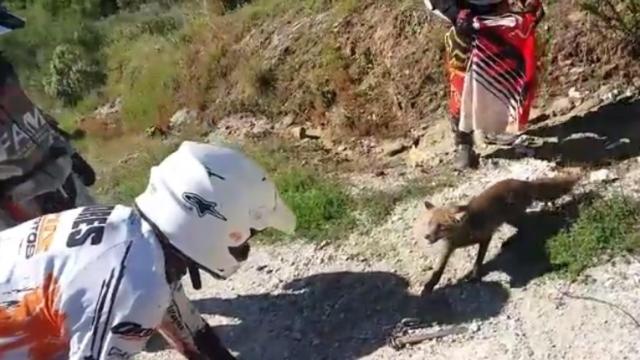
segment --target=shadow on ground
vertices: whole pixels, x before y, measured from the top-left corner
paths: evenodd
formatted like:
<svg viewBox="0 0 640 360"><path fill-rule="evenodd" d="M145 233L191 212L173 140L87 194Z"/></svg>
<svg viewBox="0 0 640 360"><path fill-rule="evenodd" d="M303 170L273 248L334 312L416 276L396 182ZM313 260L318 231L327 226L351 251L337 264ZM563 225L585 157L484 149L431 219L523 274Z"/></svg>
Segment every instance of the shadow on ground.
<svg viewBox="0 0 640 360"><path fill-rule="evenodd" d="M580 117L574 117L560 124L545 126L530 130L526 134L534 137L551 138L556 137L558 141L547 141L543 145L534 147L534 158L550 161L554 161L563 166L583 166L587 165L598 166L606 165L640 155L640 101L628 103L624 102L606 105L592 112ZM525 156L514 148L503 148L486 155L485 158L495 158L518 159Z"/></svg>
<svg viewBox="0 0 640 360"><path fill-rule="evenodd" d="M293 281L283 286L287 293L274 295L270 294L246 295L231 299L207 299L194 301L201 312L236 318L241 322L236 325L223 326L216 329L229 347L241 353L240 359L356 359L371 353L386 345L387 338L396 324L404 317L417 317L426 321L436 321L443 324L454 324L476 319L485 319L498 315L509 297L508 292L501 284L492 282L453 285L437 289L433 294L423 298L407 293L409 282L400 276L386 272L338 272L319 274Z"/></svg>
<svg viewBox="0 0 640 360"><path fill-rule="evenodd" d="M571 200L557 208L543 210L528 213L517 226L517 232L504 242L502 249L495 257L485 263L483 270L485 274L494 271L504 272L510 276L510 288L520 288L526 286L530 281L551 271L557 270L551 263L546 248L547 242L562 230L568 228L579 215L579 209L580 205L593 199L596 194L588 192L575 197Z"/></svg>
<svg viewBox="0 0 640 360"><path fill-rule="evenodd" d="M240 359L279 359L357 359L370 354L385 345L394 326L403 318L418 318L426 322L436 322L442 324L457 324L476 319L485 320L498 315L509 298L509 292L498 282L485 281L472 283L464 281L436 288L430 295L422 297L408 293L409 282L404 278L390 272L338 272L318 274L295 280L283 286L285 293L246 295L231 299L219 299L215 298L195 300L195 305L202 313L219 315L236 319L238 324L216 327L227 346L240 353ZM506 241L502 250L493 258L485 263L484 272L500 271L508 274L511 279L510 286L516 288L525 286L532 280L553 270L546 251L546 242L560 231L568 227L578 217L580 205L594 197L593 193L584 193L556 208L528 213L518 225L518 231Z"/></svg>

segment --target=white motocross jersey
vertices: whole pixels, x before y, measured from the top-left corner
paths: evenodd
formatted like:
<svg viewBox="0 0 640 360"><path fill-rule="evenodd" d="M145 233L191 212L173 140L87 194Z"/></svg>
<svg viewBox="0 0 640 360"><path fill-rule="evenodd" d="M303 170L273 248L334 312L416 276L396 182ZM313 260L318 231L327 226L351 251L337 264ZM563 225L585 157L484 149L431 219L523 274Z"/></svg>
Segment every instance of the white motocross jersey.
<svg viewBox="0 0 640 360"><path fill-rule="evenodd" d="M154 330L158 330L182 353L194 350L191 336L203 320L191 306L179 282L170 286L166 281L164 256L161 246L148 225L130 208L122 206L90 206L41 217L0 233L0 359L126 359L141 351Z"/></svg>

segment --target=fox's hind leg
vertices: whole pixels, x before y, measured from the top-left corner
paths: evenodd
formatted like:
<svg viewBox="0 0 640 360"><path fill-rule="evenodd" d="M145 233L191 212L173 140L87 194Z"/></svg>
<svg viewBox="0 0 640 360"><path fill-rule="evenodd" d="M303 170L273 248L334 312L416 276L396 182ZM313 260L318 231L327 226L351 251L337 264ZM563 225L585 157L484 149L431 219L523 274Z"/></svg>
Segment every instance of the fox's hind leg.
<svg viewBox="0 0 640 360"><path fill-rule="evenodd" d="M479 241L478 251L476 260L474 266L470 275L469 280L476 281L480 279L482 275L481 270L484 259L486 255L491 238L490 237Z"/></svg>

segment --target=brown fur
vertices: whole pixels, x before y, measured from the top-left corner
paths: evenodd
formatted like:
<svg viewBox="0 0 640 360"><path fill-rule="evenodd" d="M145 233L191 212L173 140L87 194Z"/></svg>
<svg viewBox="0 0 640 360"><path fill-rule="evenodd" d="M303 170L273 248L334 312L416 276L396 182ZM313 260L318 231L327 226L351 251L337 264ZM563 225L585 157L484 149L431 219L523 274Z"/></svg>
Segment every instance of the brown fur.
<svg viewBox="0 0 640 360"><path fill-rule="evenodd" d="M570 192L581 177L572 175L559 177L538 179L531 181L508 179L496 183L469 201L467 205L459 206L436 207L425 200L425 210L418 218L414 226L414 234L419 242L426 240L430 243L434 243L440 240L445 240L446 244L431 279L425 285L424 292L430 292L438 283L449 259L455 249L478 244L478 254L471 274L472 278L478 278L480 274L480 269L493 234L504 222L515 226L525 213L527 208L535 201L550 202Z"/></svg>

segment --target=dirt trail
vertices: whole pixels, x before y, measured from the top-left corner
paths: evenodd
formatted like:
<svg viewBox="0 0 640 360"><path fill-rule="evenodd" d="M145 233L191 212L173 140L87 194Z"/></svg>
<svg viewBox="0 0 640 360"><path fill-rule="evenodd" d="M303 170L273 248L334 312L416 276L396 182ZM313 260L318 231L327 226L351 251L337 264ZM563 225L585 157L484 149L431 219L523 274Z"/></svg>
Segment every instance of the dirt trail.
<svg viewBox="0 0 640 360"><path fill-rule="evenodd" d="M231 348L241 353L243 359L426 359L634 359L640 351L640 331L634 323L616 310L602 304L560 297L560 292L567 286L560 282L538 279L521 288L509 288L509 278L503 271L494 271L487 275L482 283L446 285L427 298L418 297L416 286L398 274L392 264L381 262L369 263L347 260L347 256L305 245L296 245L289 248L263 248L256 252L250 262L232 281L225 283L206 282L204 291L191 294L210 322L216 325ZM640 265L637 261L621 262L590 270L593 278L588 284L570 287L571 293L593 296L616 303L638 316L640 292ZM447 324L466 324L474 332L422 344L397 352L386 345L385 340L392 327L402 318L414 316ZM180 359L172 350L140 357L158 359ZM457 259L456 268L463 264Z"/></svg>
<svg viewBox="0 0 640 360"><path fill-rule="evenodd" d="M579 296L590 296L618 305L640 320L640 260L631 257L619 259L588 271L580 283L570 284L547 273L550 267L544 249L545 242L566 224L566 214L575 213L580 196L568 196L558 212L540 207L533 209L520 232L505 225L495 236L485 261L487 273L479 284L459 280L470 270L475 248L460 250L454 254L439 287L430 296L420 297L419 292L438 253L437 245L421 250L411 239L411 226L420 208L421 199L400 203L385 223L374 226L365 234L354 234L333 246L294 243L284 246L264 246L256 248L247 264L227 282L206 279L203 290L189 293L211 324L215 325L227 344L244 359L510 359L612 359L638 359L640 355L640 328L619 310L602 303L562 296L566 292ZM522 158L512 151L509 157L496 150L484 160L480 169L469 174L458 185L441 190L429 197L436 204L463 201L478 193L488 185L503 178L533 178L552 175L560 169L546 157L548 144L534 150L533 157ZM570 135L583 127L606 138L590 145L589 150L598 157L593 165L601 165L613 143L624 137L640 135L636 118L638 106L613 109L615 113L629 115L617 118L618 134L600 120L609 118L606 113L590 113L593 127L585 127L584 117L556 125L565 138L548 145L570 162L557 161L561 164L576 163L583 141L570 146ZM440 324L465 324L470 332L424 343L397 351L387 345L386 339L401 318L414 317ZM619 177L618 186L608 185L608 189L620 188L637 196L640 182L640 159L634 138L634 146L625 148L607 170ZM140 359L180 359L172 350L141 354ZM586 176L575 192L580 193L597 186ZM514 240L508 248L500 248L506 240ZM358 184L367 183L360 177Z"/></svg>

